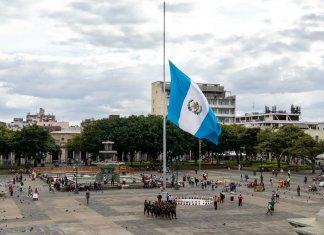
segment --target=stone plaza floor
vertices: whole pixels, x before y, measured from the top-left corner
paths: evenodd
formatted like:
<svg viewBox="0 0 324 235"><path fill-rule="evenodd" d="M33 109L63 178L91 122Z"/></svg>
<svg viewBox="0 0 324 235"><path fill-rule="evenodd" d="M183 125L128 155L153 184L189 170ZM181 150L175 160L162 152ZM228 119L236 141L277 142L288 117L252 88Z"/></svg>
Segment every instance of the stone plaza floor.
<svg viewBox="0 0 324 235"><path fill-rule="evenodd" d="M33 189L37 187L40 194L39 201L33 201L24 193L15 192L13 197L0 198L0 235L35 234L89 234L148 235L179 234L193 235L212 234L229 234L233 235L240 234L296 234L291 225L287 222L287 218L313 217L324 205L323 195L324 191L320 191L316 193L309 193L303 183L303 179L306 173L310 183L312 176L307 172L303 174L291 173L291 190L281 188L280 202L275 205L275 212L273 216L266 215L266 206L271 197L271 192L277 187L271 187L269 180L272 173L264 173L264 180L266 188L266 192L255 192L243 184L237 188L237 193L243 193L243 207L239 209L236 194L234 202L230 202L228 193L226 193L225 203L218 205L218 210L214 210L213 205L197 206L177 206L177 219L166 219L149 217L143 214L143 206L144 200L155 201L160 189L133 189L111 190L100 192L91 192L90 203L86 205L85 192L80 192L76 195L72 192L49 192L47 184L39 179L32 181L27 177L24 185L25 191L30 184ZM181 196L218 196L223 187L219 187L214 190L210 188L191 187L187 184L178 190L169 189L165 190L174 197ZM236 170L208 170L208 179L225 179L235 182L240 182L242 172L244 178L245 171L240 172ZM191 171L180 171L179 178L184 174L201 177L202 171L196 175ZM11 179L12 175L0 175L0 183ZM298 184L302 187L301 196L297 197L296 189ZM253 177L249 171L250 180L259 179L259 175ZM273 177L275 186L280 177ZM153 172L157 176L161 175Z"/></svg>

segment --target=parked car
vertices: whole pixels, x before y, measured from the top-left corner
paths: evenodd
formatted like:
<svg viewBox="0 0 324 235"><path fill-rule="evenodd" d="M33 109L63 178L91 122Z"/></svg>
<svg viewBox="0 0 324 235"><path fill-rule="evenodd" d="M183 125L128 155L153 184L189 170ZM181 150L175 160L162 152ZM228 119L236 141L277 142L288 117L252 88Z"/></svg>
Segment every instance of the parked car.
<svg viewBox="0 0 324 235"><path fill-rule="evenodd" d="M58 167L60 163L59 160L53 160L53 165L56 167Z"/></svg>

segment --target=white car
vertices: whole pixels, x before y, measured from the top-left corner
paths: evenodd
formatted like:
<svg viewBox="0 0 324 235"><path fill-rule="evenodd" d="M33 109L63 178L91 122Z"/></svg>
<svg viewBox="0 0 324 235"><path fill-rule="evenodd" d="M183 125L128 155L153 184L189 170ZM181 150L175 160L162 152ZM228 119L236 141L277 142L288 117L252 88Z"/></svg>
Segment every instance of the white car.
<svg viewBox="0 0 324 235"><path fill-rule="evenodd" d="M319 187L324 187L324 181L323 181L319 183Z"/></svg>

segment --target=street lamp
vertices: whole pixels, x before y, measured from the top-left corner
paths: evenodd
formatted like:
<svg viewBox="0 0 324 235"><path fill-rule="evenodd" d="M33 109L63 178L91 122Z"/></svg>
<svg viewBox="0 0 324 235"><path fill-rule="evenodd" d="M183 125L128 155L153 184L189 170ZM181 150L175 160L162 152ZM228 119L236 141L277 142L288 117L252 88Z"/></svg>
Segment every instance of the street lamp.
<svg viewBox="0 0 324 235"><path fill-rule="evenodd" d="M262 185L263 182L263 159L265 155L265 153L262 153L261 158L261 170L260 181Z"/></svg>
<svg viewBox="0 0 324 235"><path fill-rule="evenodd" d="M179 167L178 162L179 160L179 156L177 156L176 159L176 182L175 189L178 190L179 189L178 180L178 171Z"/></svg>
<svg viewBox="0 0 324 235"><path fill-rule="evenodd" d="M76 194L80 193L78 191L78 181L77 183L78 177L78 165L76 160L75 162L75 166L74 166L76 174L75 172L75 189L74 193Z"/></svg>

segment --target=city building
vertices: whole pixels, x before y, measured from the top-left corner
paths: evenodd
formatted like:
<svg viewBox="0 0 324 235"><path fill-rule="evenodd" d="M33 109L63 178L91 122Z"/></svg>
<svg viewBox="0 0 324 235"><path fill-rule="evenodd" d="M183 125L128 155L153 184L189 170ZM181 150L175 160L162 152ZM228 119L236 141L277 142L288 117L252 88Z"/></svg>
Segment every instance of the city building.
<svg viewBox="0 0 324 235"><path fill-rule="evenodd" d="M236 97L229 92L224 90L224 87L217 84L212 84L198 83L198 85L207 99L210 106L213 111L217 117L219 122L225 124L231 124L235 122ZM151 113L155 115L163 115L163 100L164 96L163 91L163 81L152 82L151 107ZM170 97L170 82L166 82L165 86L166 92L166 104L168 110L168 106Z"/></svg>
<svg viewBox="0 0 324 235"><path fill-rule="evenodd" d="M28 126L29 125L25 120L24 122L23 118L13 118L13 121L12 122L7 124L7 127L12 130L19 130L23 128L24 126Z"/></svg>
<svg viewBox="0 0 324 235"><path fill-rule="evenodd" d="M276 106L273 106L271 111L268 106L265 106L265 111L261 113L257 112L247 113L243 116L236 117L235 123L239 125L243 125L246 127L259 127L279 128L284 125L291 124L297 125L302 129L309 129L309 126L304 122L300 122L300 107L296 106L296 107L292 105L290 114L283 110L277 110Z"/></svg>
<svg viewBox="0 0 324 235"><path fill-rule="evenodd" d="M35 114L30 114L29 112L26 116L26 120L24 122L23 118L14 118L12 122L7 125L10 129L14 130L18 130L24 127L24 126L33 125L33 124L44 127L45 128L50 130L48 131L57 131L62 129L63 128L68 128L69 126L69 122L59 122L55 119L55 115L51 114L45 114L45 110L42 108L40 108L39 112Z"/></svg>
<svg viewBox="0 0 324 235"><path fill-rule="evenodd" d="M97 121L93 118L88 118L90 119L86 119L81 122L81 128L85 128L84 127L94 123Z"/></svg>
<svg viewBox="0 0 324 235"><path fill-rule="evenodd" d="M50 133L54 139L57 145L58 144L60 146L61 150L61 154L59 157L59 159L47 159L47 162L51 162L54 160L58 160L61 162L68 162L68 158L77 159L81 159L81 152L77 153L78 155L79 156L75 156L76 153L69 153L73 155L71 156L69 156L69 154L65 146L68 142L70 140L81 133L81 128L77 126L72 127L66 128L65 128L58 131L53 131Z"/></svg>
<svg viewBox="0 0 324 235"><path fill-rule="evenodd" d="M56 122L55 115L51 114L45 114L45 109L41 108L40 108L39 112L35 114L30 114L30 112L29 111L26 117L26 121L29 123L35 123L35 124L39 122Z"/></svg>
<svg viewBox="0 0 324 235"><path fill-rule="evenodd" d="M284 110L277 110L276 106L273 106L271 111L268 106L265 106L265 111L261 113L257 112L247 113L243 116L236 117L236 125L242 125L248 128L258 127L261 128L268 128L277 129L285 125L291 124L298 127L318 141L320 140L324 140L324 122L311 122L301 121L300 118L301 114L300 107L298 106L291 105L291 109L289 113Z"/></svg>
<svg viewBox="0 0 324 235"><path fill-rule="evenodd" d="M47 128L51 130L57 130L67 128L69 127L69 122L59 122L55 119L55 115L51 114L45 114L45 109L41 108L40 108L39 112L35 114L32 114L28 113L26 117L26 119L27 123L31 124L35 124L42 127Z"/></svg>

